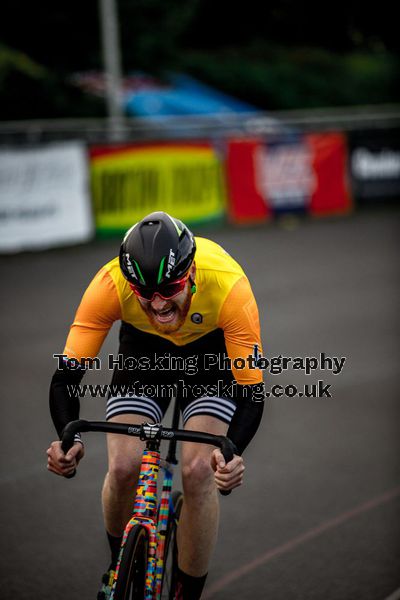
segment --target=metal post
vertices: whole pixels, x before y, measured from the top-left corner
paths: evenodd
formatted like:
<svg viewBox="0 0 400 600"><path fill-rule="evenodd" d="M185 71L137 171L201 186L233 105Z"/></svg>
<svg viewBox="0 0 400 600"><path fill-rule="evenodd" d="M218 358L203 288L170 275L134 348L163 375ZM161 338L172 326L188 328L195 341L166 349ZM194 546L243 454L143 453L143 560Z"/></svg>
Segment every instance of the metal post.
<svg viewBox="0 0 400 600"><path fill-rule="evenodd" d="M100 4L100 12L102 39L103 60L105 72L107 104L108 110L110 139L115 140L123 139L123 118L122 95L122 76L118 21L117 13L116 0L99 0Z"/></svg>

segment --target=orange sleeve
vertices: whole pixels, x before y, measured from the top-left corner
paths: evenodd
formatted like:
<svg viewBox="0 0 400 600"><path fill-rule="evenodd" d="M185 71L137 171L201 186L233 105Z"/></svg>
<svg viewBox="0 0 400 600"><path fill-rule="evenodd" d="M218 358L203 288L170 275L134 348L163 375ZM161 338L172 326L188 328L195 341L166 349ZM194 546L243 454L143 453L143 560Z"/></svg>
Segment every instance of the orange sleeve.
<svg viewBox="0 0 400 600"><path fill-rule="evenodd" d="M235 284L227 296L222 306L219 317L219 325L224 331L225 342L229 358L233 361L237 359L236 364L244 368L236 368L232 364L232 370L237 382L244 385L262 382L262 374L259 368L251 368L248 358L253 355L255 343L257 344L259 352L262 353L259 318L257 305L247 277L241 277Z"/></svg>
<svg viewBox="0 0 400 600"><path fill-rule="evenodd" d="M63 353L70 358L92 358L96 357L108 332L115 321L121 319L121 308L116 286L108 271L102 267L89 285L82 298L69 333Z"/></svg>

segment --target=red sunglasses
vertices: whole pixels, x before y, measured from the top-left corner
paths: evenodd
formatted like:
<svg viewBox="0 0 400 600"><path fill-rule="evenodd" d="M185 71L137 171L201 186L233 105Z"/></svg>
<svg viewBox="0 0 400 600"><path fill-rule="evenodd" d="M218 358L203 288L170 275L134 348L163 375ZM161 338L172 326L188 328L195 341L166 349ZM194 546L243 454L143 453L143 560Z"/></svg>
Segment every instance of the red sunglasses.
<svg viewBox="0 0 400 600"><path fill-rule="evenodd" d="M163 300L168 300L174 297L184 290L189 274L184 276L184 277L180 279L156 288L133 284L129 283L130 286L135 295L148 301L152 301L157 293Z"/></svg>

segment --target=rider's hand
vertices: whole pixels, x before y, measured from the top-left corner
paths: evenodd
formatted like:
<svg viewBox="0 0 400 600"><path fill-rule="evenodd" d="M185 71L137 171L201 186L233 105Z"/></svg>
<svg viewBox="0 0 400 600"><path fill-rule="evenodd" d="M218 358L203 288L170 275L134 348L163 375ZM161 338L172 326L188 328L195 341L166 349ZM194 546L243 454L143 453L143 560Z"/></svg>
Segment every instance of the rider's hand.
<svg viewBox="0 0 400 600"><path fill-rule="evenodd" d="M55 474L63 476L72 475L77 467L78 463L84 457L84 449L83 444L79 442L75 442L65 456L62 450L60 441L53 441L47 451L47 468Z"/></svg>
<svg viewBox="0 0 400 600"><path fill-rule="evenodd" d="M231 490L241 485L243 481L243 475L245 468L243 458L240 456L234 455L233 459L228 463L226 463L224 457L219 449L215 449L211 456L211 466L215 473L214 477L218 489L226 491Z"/></svg>

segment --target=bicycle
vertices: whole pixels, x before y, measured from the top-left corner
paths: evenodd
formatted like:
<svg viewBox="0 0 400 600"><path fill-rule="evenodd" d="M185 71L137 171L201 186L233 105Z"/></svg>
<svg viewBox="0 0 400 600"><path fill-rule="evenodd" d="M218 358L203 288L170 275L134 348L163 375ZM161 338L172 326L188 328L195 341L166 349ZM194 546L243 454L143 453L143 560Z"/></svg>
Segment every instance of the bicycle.
<svg viewBox="0 0 400 600"><path fill-rule="evenodd" d="M110 600L174 600L176 590L177 556L176 532L184 495L179 491L172 492L173 474L173 466L177 464L176 449L178 440L209 444L220 448L226 462L230 462L237 451L232 441L226 437L201 432L178 429L179 421L179 407L176 401L171 428L164 427L160 424L126 424L110 422L78 420L70 422L64 429L62 436L62 449L65 454L73 446L75 434L79 432L99 432L123 434L137 437L146 442L141 465L132 515L125 528L111 592ZM157 486L160 465L164 473L163 485L159 505L157 499ZM168 452L165 460L161 459L160 446L162 440L169 440ZM224 495L231 493L220 491Z"/></svg>

